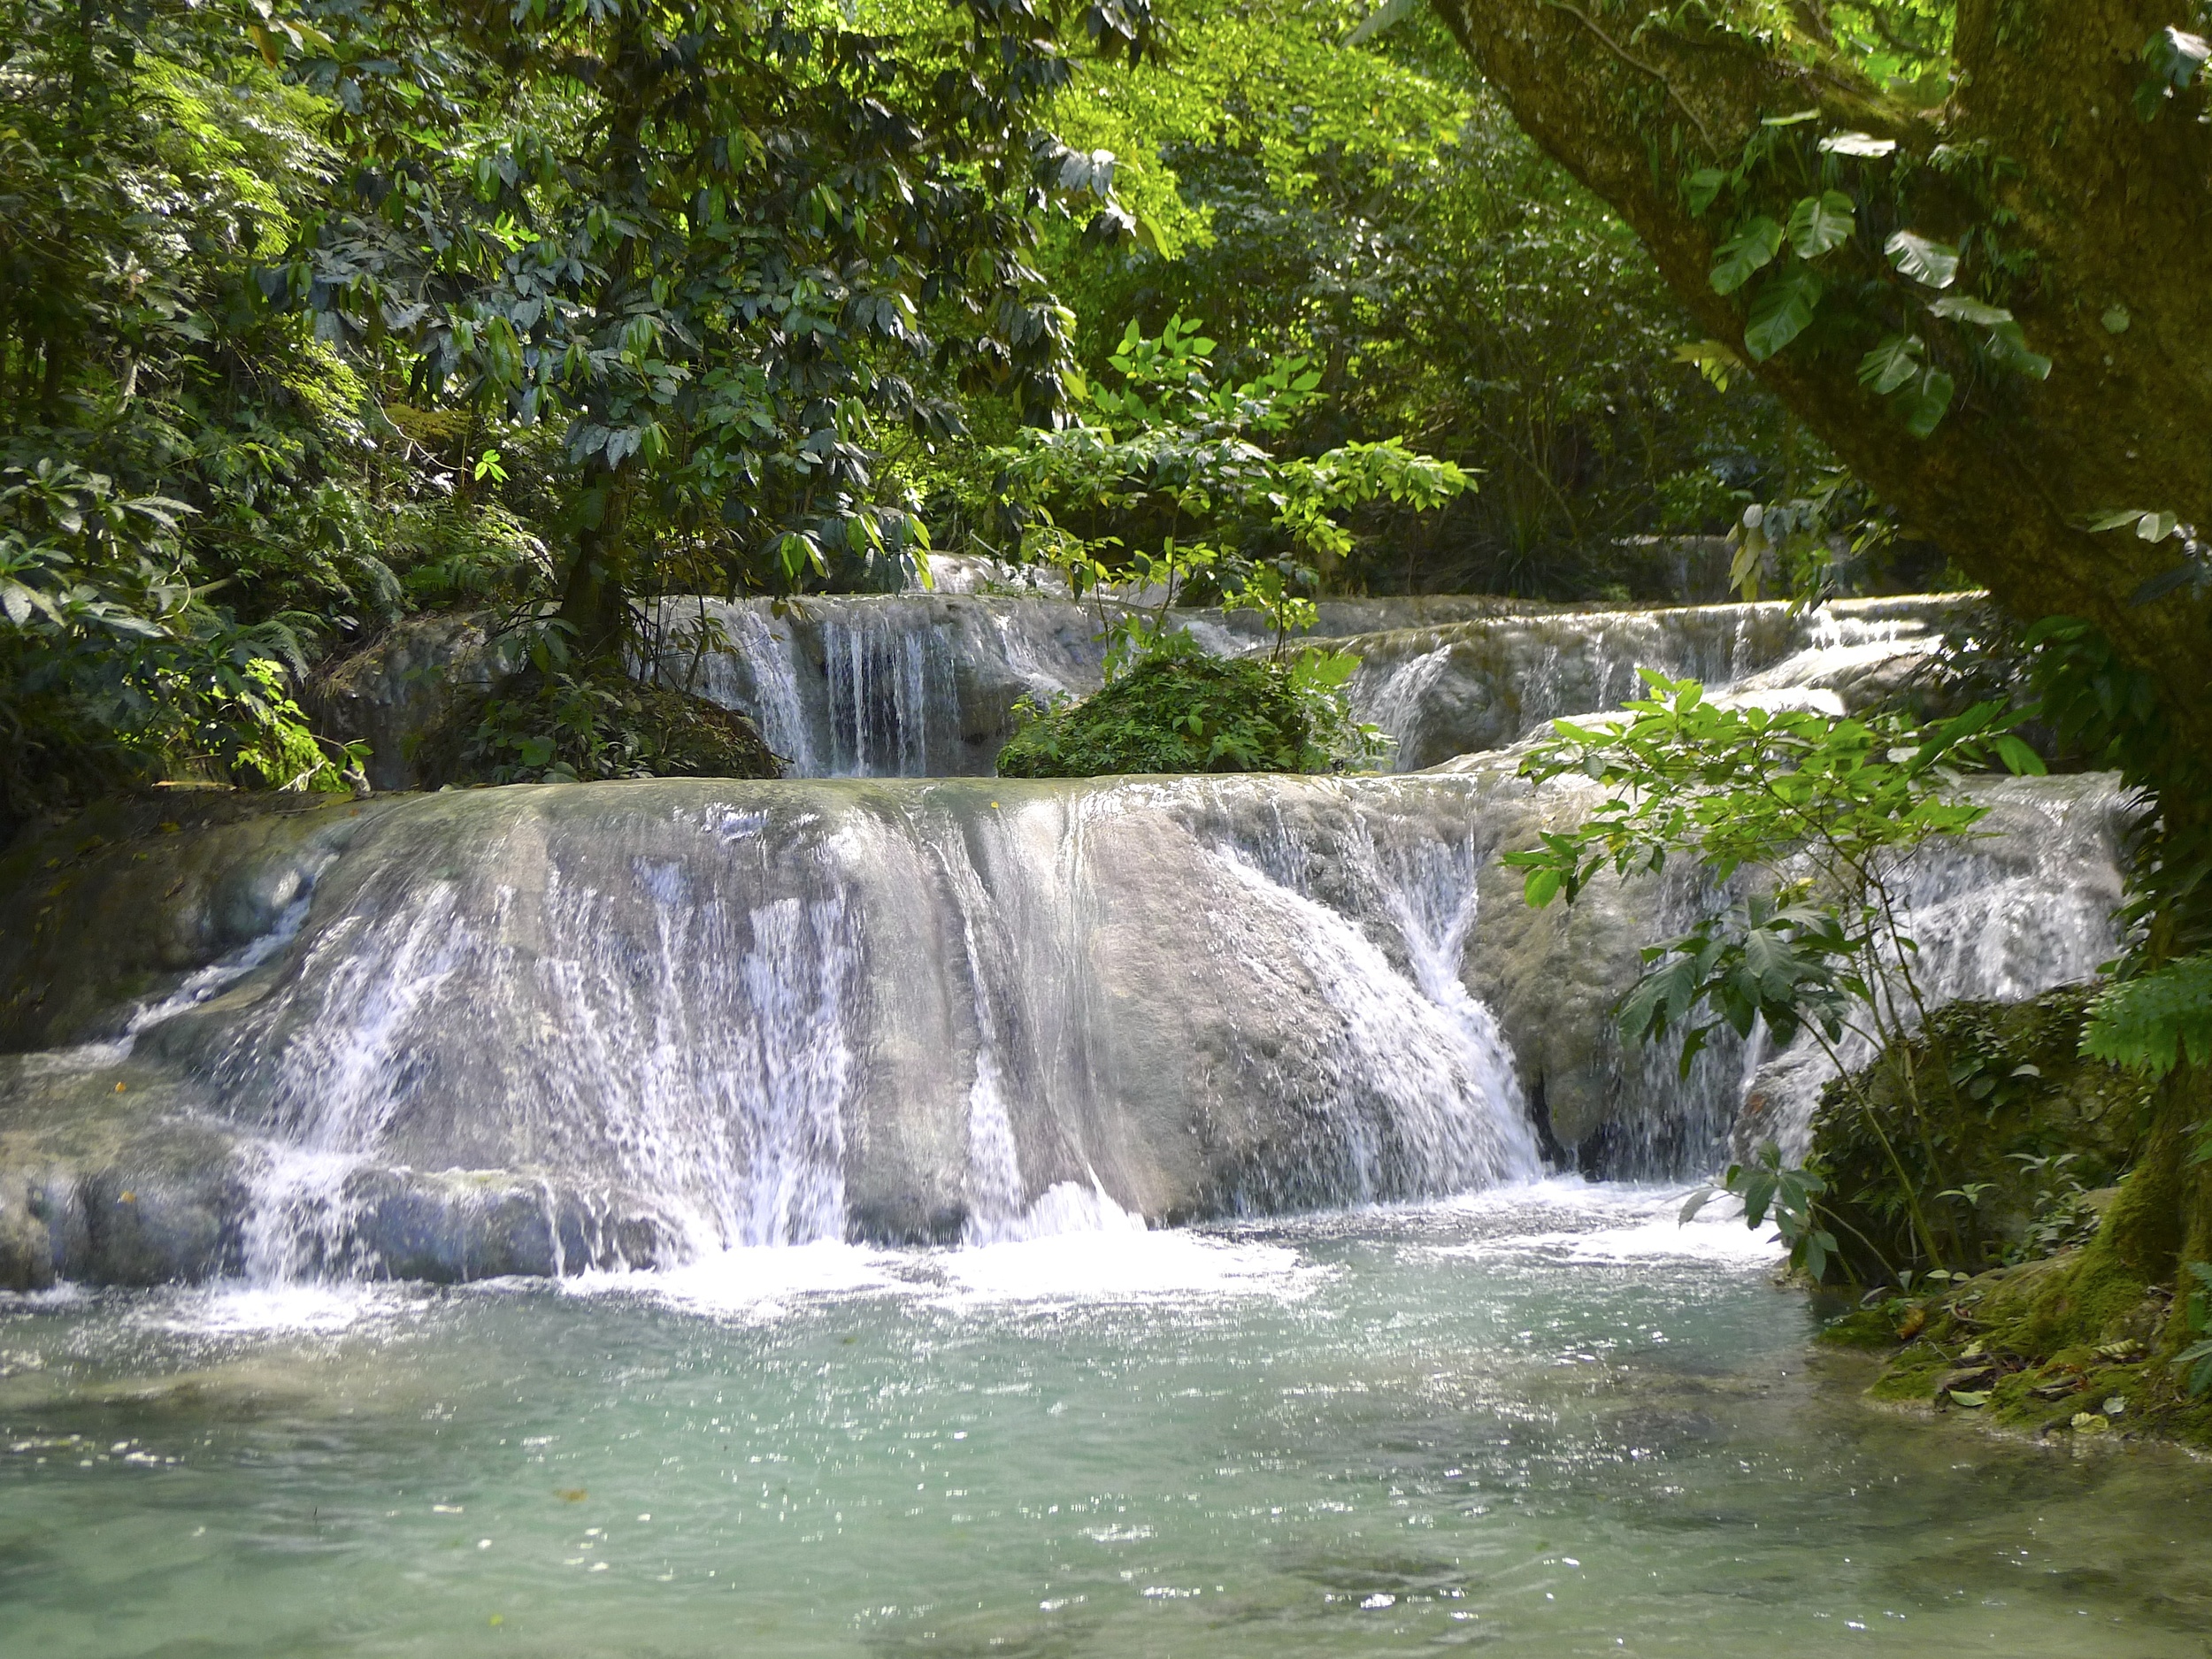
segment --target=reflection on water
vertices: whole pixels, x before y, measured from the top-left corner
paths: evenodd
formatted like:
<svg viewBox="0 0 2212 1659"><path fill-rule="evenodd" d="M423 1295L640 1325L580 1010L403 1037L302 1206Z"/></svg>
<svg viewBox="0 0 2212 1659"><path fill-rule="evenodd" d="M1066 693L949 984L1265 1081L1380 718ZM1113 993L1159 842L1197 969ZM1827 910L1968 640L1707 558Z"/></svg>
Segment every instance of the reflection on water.
<svg viewBox="0 0 2212 1659"><path fill-rule="evenodd" d="M1663 1194L1554 1184L1450 1205L1197 1233L1109 1234L916 1254L823 1247L745 1253L659 1278L434 1293L409 1288L0 1298L0 1655L1363 1655L1486 1643L1525 1655L2000 1654L2153 1659L2212 1653L2212 1486L2203 1468L2159 1450L2103 1445L2083 1455L1886 1417L1858 1402L1854 1363L1810 1357L1805 1303L1769 1283L1770 1251L1727 1222L1677 1229Z"/></svg>

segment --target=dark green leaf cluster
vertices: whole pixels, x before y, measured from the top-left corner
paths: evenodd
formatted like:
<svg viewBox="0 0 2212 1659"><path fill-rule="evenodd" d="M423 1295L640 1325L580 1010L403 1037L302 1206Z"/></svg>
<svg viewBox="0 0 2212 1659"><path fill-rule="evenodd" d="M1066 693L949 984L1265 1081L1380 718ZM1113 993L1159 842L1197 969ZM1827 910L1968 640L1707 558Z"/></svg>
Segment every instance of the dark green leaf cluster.
<svg viewBox="0 0 2212 1659"><path fill-rule="evenodd" d="M1892 134L1837 127L1817 136L1819 111L1770 117L1747 139L1733 168L1702 167L1683 180L1686 204L1697 218L1721 207L1729 216L1716 244L1709 280L1716 293L1747 295L1743 348L1754 361L1765 361L1806 335L1808 350L1855 349L1860 384L1897 405L1906 429L1917 438L1929 436L1951 408L1963 373L1993 381L2008 374L2045 380L2051 360L2030 349L2020 325L1999 298L2023 273L2006 236L2016 215L1999 204L1992 188L1996 165L1973 148L1925 144L1917 128L1901 121ZM1988 296L1949 292L1970 265ZM1917 227L1928 216L1955 227L1947 242Z"/></svg>
<svg viewBox="0 0 2212 1659"><path fill-rule="evenodd" d="M2176 1356L2175 1366L2185 1373L2185 1389L2193 1399L2212 1393L2212 1263L2193 1262L2187 1264L2188 1272L2198 1283L2187 1298L2186 1308L2190 1331L2200 1339Z"/></svg>
<svg viewBox="0 0 2212 1659"><path fill-rule="evenodd" d="M1024 419L1050 422L1063 405L1067 317L1024 256L1050 202L1091 194L1094 235L1118 234L1110 169L1056 145L1038 124L1042 103L1069 85L1063 30L1136 58L1149 49L1151 22L1141 0L1078 7L968 4L895 36L761 7L527 0L522 4L327 6L300 74L338 101L343 188L302 226L292 258L264 277L271 296L308 309L350 350L403 352L418 396L562 426L600 615L571 615L586 630L611 627L617 596L649 577L641 542L657 524L719 539L727 586L791 584L842 557L897 553L918 543L915 500L879 486L874 456L881 427L936 442L964 429L956 392L990 390Z"/></svg>
<svg viewBox="0 0 2212 1659"><path fill-rule="evenodd" d="M997 764L1001 776L1034 778L1157 773L1298 772L1330 770L1339 762L1330 740L1340 737L1345 716L1328 695L1301 681L1295 664L1247 658L1224 660L1171 648L1154 653L1096 695L1068 707L1040 712L1002 749Z"/></svg>
<svg viewBox="0 0 2212 1659"><path fill-rule="evenodd" d="M1772 1220L1794 1266L1819 1282L1839 1248L1833 1233L1821 1223L1824 1218L1821 1201L1827 1190L1826 1179L1816 1168L1784 1166L1775 1142L1762 1144L1750 1164L1731 1164L1719 1187L1701 1188L1685 1202L1679 1218L1686 1225L1721 1191L1740 1198L1747 1227L1756 1230Z"/></svg>
<svg viewBox="0 0 2212 1659"><path fill-rule="evenodd" d="M1525 757L1520 774L1538 781L1577 773L1606 787L1609 796L1575 831L1545 833L1540 848L1508 854L1506 863L1526 869L1527 897L1540 906L1563 892L1571 902L1600 870L1658 872L1673 852L1691 852L1722 881L1746 865L1776 868L1793 856L1809 856L1820 879L1863 887L1886 860L1933 837L1966 833L1985 813L1957 793L1958 777L1998 762L2016 772L2041 772L2044 762L2010 729L2021 718L1993 703L1979 704L1951 720L1922 729L1894 711L1853 718L1714 704L1698 683L1639 670L1654 695L1625 703L1631 720L1589 726L1555 721L1556 736Z"/></svg>
<svg viewBox="0 0 2212 1659"><path fill-rule="evenodd" d="M435 780L465 783L572 782L666 776L772 778L781 768L750 721L673 685L642 683L598 660L580 660L568 650L562 626L552 622L505 642L521 664L488 692L462 701L428 737L419 763Z"/></svg>

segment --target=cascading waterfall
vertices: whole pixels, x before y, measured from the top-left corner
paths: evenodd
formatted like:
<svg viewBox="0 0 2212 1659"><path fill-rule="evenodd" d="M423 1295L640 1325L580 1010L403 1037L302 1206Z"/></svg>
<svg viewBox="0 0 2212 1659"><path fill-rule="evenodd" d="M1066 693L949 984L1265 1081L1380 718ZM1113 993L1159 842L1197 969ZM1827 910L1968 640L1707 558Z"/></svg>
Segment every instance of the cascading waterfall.
<svg viewBox="0 0 2212 1659"><path fill-rule="evenodd" d="M1903 864L1893 885L1900 902L1899 931L1919 946L1911 961L1919 999L1929 1009L1959 999L2016 1001L2057 985L2090 979L2122 945L2115 918L2120 901L2120 846L2135 798L2108 778L1993 780L1978 791L2001 833L1931 842ZM1835 1068L1815 1043L1803 1037L1778 1052L1761 1028L1747 1046L1744 1094L1751 1104L1745 1134L1774 1139L1787 1159L1801 1159L1808 1153L1820 1094ZM1838 1056L1848 1068L1863 1067L1876 1056L1867 1038L1851 1031L1838 1046ZM1910 998L1901 984L1893 992L1909 1011Z"/></svg>
<svg viewBox="0 0 2212 1659"><path fill-rule="evenodd" d="M1686 868L1536 918L1495 856L1576 806L1572 782L1532 790L1499 754L1400 777L658 782L463 792L371 804L253 879L271 928L127 1018L119 1041L0 1068L0 1094L118 1064L184 1112L208 1181L172 1202L180 1271L236 1271L266 1280L382 1274L449 1279L673 1263L734 1248L853 1239L981 1242L1309 1207L1410 1200L1526 1179L1540 1171L1536 1118L1594 1173L1662 1178L1709 1167L1736 1132L1801 1149L1824 1071L1817 1055L1720 1040L1679 1079L1670 1053L1621 1045L1610 1018L1640 945L1680 933L1722 896ZM1071 606L978 595L723 607L729 650L703 659L710 690L751 707L795 764L864 772L976 764L1016 688L1080 679L1095 619ZM1432 731L1501 730L1622 690L1640 658L1707 677L1726 695L1798 701L1858 695L1848 677L1923 650L1936 603L1912 600L1792 618L1781 606L1492 618L1379 639L1374 660ZM2089 972L2109 951L2124 798L2107 778L1979 782L1994 833L1928 849L1903 883L1928 996L2019 996ZM112 1179L157 1221L166 1176Z"/></svg>
<svg viewBox="0 0 2212 1659"><path fill-rule="evenodd" d="M815 599L780 605L695 602L727 645L701 658L699 689L712 700L750 715L792 777L987 774L1020 699L1088 695L1101 684L1100 618L1094 610L1058 597L908 594ZM1331 601L1331 624L1356 626L1369 617L1387 630L1331 641L1363 658L1350 687L1357 714L1395 739L1397 769L1416 770L1457 755L1498 748L1543 728L1553 718L1606 710L1640 691L1639 665L1698 678L1715 689L1749 679L1752 696L1788 694L1929 646L1933 626L1967 601L1941 599L1841 602L1798 615L1781 603L1486 615L1416 627L1393 626L1425 609L1421 601ZM1178 611L1170 619L1215 655L1247 652L1264 645L1248 615Z"/></svg>
<svg viewBox="0 0 2212 1659"><path fill-rule="evenodd" d="M668 783L455 794L399 805L362 833L326 877L314 918L246 1004L173 1024L164 1050L245 1130L240 1269L262 1280L402 1273L446 1277L672 1262L731 1248L846 1237L1007 1239L1196 1215L1418 1198L1532 1177L1540 1168L1508 1047L1460 979L1484 864L1464 819L1480 788L1462 780L1289 781L1200 779L1087 785Z"/></svg>
<svg viewBox="0 0 2212 1659"><path fill-rule="evenodd" d="M1747 698L1772 698L1827 687L1839 676L1929 649L1932 626L1964 600L1841 602L1798 614L1782 603L1694 606L1656 611L1589 611L1499 618L1359 637L1337 642L1363 659L1350 687L1356 712L1394 739L1396 768L1417 771L1462 755L1496 749L1542 732L1556 718L1601 713L1640 693L1640 667L1699 680L1716 692L1746 682Z"/></svg>

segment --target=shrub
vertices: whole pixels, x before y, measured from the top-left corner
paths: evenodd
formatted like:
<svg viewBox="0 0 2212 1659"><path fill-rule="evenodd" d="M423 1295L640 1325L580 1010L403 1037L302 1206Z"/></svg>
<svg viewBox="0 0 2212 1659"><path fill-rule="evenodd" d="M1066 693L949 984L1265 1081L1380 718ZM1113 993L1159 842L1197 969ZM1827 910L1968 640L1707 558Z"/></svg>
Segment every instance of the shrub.
<svg viewBox="0 0 2212 1659"><path fill-rule="evenodd" d="M1351 725L1336 687L1316 679L1317 653L1287 662L1211 658L1189 649L1154 653L1096 695L1078 703L1037 713L1001 751L997 767L1001 776L1038 778L1141 773L1309 772L1340 769L1346 763L1373 758L1379 747L1371 734Z"/></svg>

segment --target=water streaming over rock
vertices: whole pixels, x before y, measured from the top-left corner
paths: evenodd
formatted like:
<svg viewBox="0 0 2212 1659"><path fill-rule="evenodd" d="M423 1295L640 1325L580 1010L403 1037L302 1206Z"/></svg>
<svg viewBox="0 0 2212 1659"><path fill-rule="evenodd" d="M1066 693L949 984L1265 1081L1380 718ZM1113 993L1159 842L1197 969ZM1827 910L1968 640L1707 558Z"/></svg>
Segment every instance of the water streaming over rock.
<svg viewBox="0 0 2212 1659"><path fill-rule="evenodd" d="M387 810L324 873L312 919L250 989L179 1012L146 1036L173 1084L236 1127L244 1193L234 1266L259 1279L388 1273L446 1278L677 1260L723 1248L849 1237L993 1240L1067 1229L1434 1195L1532 1176L1540 1167L1507 1043L1460 980L1487 853L1474 830L1481 784L1459 780L1182 780L1082 785L882 782L551 787L432 796Z"/></svg>
<svg viewBox="0 0 2212 1659"><path fill-rule="evenodd" d="M16 1239L0 1170L0 1274L474 1277L669 1263L737 1247L858 1239L989 1240L1465 1192L1536 1174L1540 1141L1594 1173L1660 1177L1709 1168L1737 1132L1800 1148L1824 1072L1805 1053L1720 1041L1680 1079L1669 1053L1624 1049L1611 1018L1643 945L1679 932L1720 896L1692 873L1597 887L1571 910L1530 911L1496 855L1588 809L1587 786L1527 787L1497 752L1402 777L1156 779L1030 783L953 778L544 786L381 802L241 843L242 873L208 887L251 893L263 933L117 1022L110 1048L0 1062L0 1112L81 1111L95 1097L120 1137L109 1164L72 1176L50 1161L27 1177L42 1220ZM750 709L799 771L979 771L1016 696L1095 675L1093 618L1054 602L972 594L709 608L732 646L702 659L714 695ZM1492 617L1367 637L1372 697L1405 699L1408 761L1435 742L1493 741L1626 691L1637 661L1705 677L1741 700L1849 703L1922 650L1948 602L1903 600L1793 618L1780 606ZM1927 995L2018 995L2088 973L2109 951L2124 800L2108 778L1978 783L1995 833L1928 850L1904 882ZM98 1218L111 1188L133 1194L130 1232Z"/></svg>
<svg viewBox="0 0 2212 1659"><path fill-rule="evenodd" d="M1333 600L1323 608L1327 641L1363 658L1351 686L1356 713L1392 735L1401 772L1512 743L1558 717L1608 710L1640 690L1639 666L1700 678L1717 688L1746 680L1745 697L1841 704L1857 682L1928 649L1936 626L1963 601L1924 599L1843 602L1798 615L1781 603L1609 611L1514 609L1497 601ZM1014 725L1017 702L1086 695L1101 684L1100 614L1058 597L973 593L816 598L775 607L761 601L701 605L725 645L701 657L696 684L705 696L752 716L793 777L986 775ZM1176 611L1171 619L1217 655L1265 649L1265 626L1248 612Z"/></svg>

